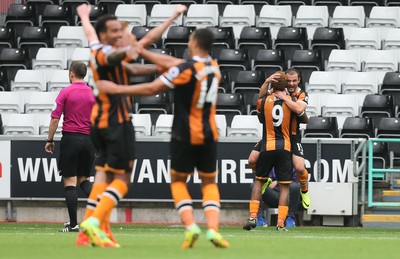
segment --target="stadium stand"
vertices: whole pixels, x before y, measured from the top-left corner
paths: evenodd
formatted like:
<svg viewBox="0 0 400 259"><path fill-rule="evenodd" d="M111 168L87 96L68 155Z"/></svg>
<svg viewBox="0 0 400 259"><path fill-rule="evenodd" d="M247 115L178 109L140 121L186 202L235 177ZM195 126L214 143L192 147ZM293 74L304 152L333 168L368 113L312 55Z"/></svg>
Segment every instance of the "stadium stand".
<svg viewBox="0 0 400 259"><path fill-rule="evenodd" d="M306 27L307 29L308 39L312 39L315 31L319 27L328 27L328 22L329 18L328 7L326 6L319 6L301 5L298 10L293 22L293 27Z"/></svg>
<svg viewBox="0 0 400 259"><path fill-rule="evenodd" d="M338 125L336 117L310 117L305 130L304 133L303 137L308 138L334 138L338 137Z"/></svg>
<svg viewBox="0 0 400 259"><path fill-rule="evenodd" d="M269 27L271 31L271 38L276 39L278 32L281 27L287 27L292 26L292 8L288 5L278 6L280 5L264 5L261 10L256 25L258 27Z"/></svg>
<svg viewBox="0 0 400 259"><path fill-rule="evenodd" d="M258 52L253 63L253 70L259 70L264 72L266 78L273 74L274 73L279 70L285 70L287 69L287 65L286 61L285 52L284 50L272 49L262 49L258 51Z"/></svg>
<svg viewBox="0 0 400 259"><path fill-rule="evenodd" d="M374 131L373 122L371 118L349 117L345 119L340 135L341 138L370 138L374 136Z"/></svg>
<svg viewBox="0 0 400 259"><path fill-rule="evenodd" d="M152 130L151 114L132 114L132 123L136 126L134 127L135 131L135 134L137 137L142 136L151 136Z"/></svg>
<svg viewBox="0 0 400 259"><path fill-rule="evenodd" d="M235 115L233 118L230 129L229 127L228 129L227 136L230 137L254 137L261 138L262 136L262 125L259 121L257 116L255 115Z"/></svg>
<svg viewBox="0 0 400 259"><path fill-rule="evenodd" d="M192 4L188 9L186 17L186 19L184 19L184 25L187 26L194 26L198 28L210 27L211 26L218 26L219 24L219 15L218 6L214 4L206 4L208 5L200 4Z"/></svg>
<svg viewBox="0 0 400 259"><path fill-rule="evenodd" d="M115 16L117 16L118 20L122 22L127 22L129 25L134 26L142 26L146 25L147 19L146 21L147 17L146 5L142 4L119 4L116 9L115 12Z"/></svg>
<svg viewBox="0 0 400 259"><path fill-rule="evenodd" d="M360 116L364 117L371 118L372 121L375 128L379 126L380 120L384 117L393 117L394 113L393 99L391 95L370 94L366 96L362 105L360 113Z"/></svg>
<svg viewBox="0 0 400 259"><path fill-rule="evenodd" d="M168 114L160 114L160 115L157 119L154 130L154 136L166 135L170 135L172 130L172 124L174 115Z"/></svg>
<svg viewBox="0 0 400 259"><path fill-rule="evenodd" d="M268 49L272 47L270 28L252 27L243 27L240 36L238 40L238 49L247 49L249 53L249 57L252 61L256 58L257 54L260 49Z"/></svg>
<svg viewBox="0 0 400 259"><path fill-rule="evenodd" d="M308 39L307 32L306 28L302 27L281 27L278 32L277 37L274 44L274 48L277 49L285 50L285 54L286 62L292 60L295 50L304 49L308 49Z"/></svg>
<svg viewBox="0 0 400 259"><path fill-rule="evenodd" d="M228 5L225 9L222 16L220 18L220 27L233 27L233 31L235 36L235 38L239 38L242 28L248 26L255 26L255 11L253 5Z"/></svg>

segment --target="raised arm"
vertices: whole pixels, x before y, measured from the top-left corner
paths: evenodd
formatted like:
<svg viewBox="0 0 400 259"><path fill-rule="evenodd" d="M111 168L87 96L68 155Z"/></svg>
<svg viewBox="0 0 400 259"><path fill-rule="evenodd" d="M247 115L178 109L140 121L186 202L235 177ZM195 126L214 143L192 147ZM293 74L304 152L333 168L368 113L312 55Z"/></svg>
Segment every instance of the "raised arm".
<svg viewBox="0 0 400 259"><path fill-rule="evenodd" d="M143 65L144 64L133 63L133 64L122 61L121 63L125 68L128 72L129 74L134 75L148 75L153 74L159 72L161 72L158 66L156 65L151 64L147 64Z"/></svg>
<svg viewBox="0 0 400 259"><path fill-rule="evenodd" d="M275 73L273 74L267 78L263 84L260 88L259 94L259 98L261 98L265 96L270 94L269 90L268 88L270 83L277 82L277 79L281 78L279 73Z"/></svg>
<svg viewBox="0 0 400 259"><path fill-rule="evenodd" d="M167 30L169 26L171 26L175 19L179 17L184 12L188 9L185 5L179 5L176 9L174 13L168 20L149 31L139 42L143 47L147 47L148 46L152 43L157 41L161 38L163 33Z"/></svg>
<svg viewBox="0 0 400 259"><path fill-rule="evenodd" d="M151 96L169 89L163 81L159 78L158 78L151 82L138 84L130 86L128 85L118 85L110 81L101 80L96 82L96 86L99 91L104 92L111 94L115 94L122 95L120 94L129 95L142 95Z"/></svg>
<svg viewBox="0 0 400 259"><path fill-rule="evenodd" d="M77 10L78 16L80 17L82 26L85 34L90 44L90 42L98 40L98 38L95 30L90 21L90 18L91 6L86 4L81 4L83 5L79 5L76 10Z"/></svg>

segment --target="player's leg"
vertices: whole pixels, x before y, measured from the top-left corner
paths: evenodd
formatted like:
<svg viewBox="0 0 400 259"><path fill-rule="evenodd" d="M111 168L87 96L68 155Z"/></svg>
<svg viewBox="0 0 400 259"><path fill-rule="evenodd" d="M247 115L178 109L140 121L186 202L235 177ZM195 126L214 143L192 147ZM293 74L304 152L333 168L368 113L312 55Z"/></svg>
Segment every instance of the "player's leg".
<svg viewBox="0 0 400 259"><path fill-rule="evenodd" d="M248 162L251 169L254 174L256 173L256 167L257 161L259 157L261 144L260 141L255 145L249 155Z"/></svg>
<svg viewBox="0 0 400 259"><path fill-rule="evenodd" d="M171 164L170 177L171 175L171 192L175 207L179 215L182 222L186 229L185 234L185 238L181 248L183 249L195 247L194 246L200 234L201 230L195 222L193 212L192 199L188 189L186 181L188 176L193 173L195 165L194 160L194 151L192 146L188 143L172 139L170 144Z"/></svg>
<svg viewBox="0 0 400 259"><path fill-rule="evenodd" d="M308 172L306 168L305 167L305 163L303 149L300 141L293 139L292 140L292 155L293 167L295 168L296 172L296 177L298 181L300 184L302 200L302 204L305 209L308 209L310 206L310 200L308 192Z"/></svg>
<svg viewBox="0 0 400 259"><path fill-rule="evenodd" d="M289 206L289 185L292 181L292 160L291 153L287 151L283 150L275 150L273 159L275 160L275 171L277 178L279 186L280 192L279 198L278 213L277 231L287 231L285 227L285 221L288 214Z"/></svg>
<svg viewBox="0 0 400 259"><path fill-rule="evenodd" d="M286 226L289 227L295 227L296 225L296 215L298 207L300 200L300 186L298 182L292 182L289 186L289 197L290 195L289 207L288 216L286 220Z"/></svg>

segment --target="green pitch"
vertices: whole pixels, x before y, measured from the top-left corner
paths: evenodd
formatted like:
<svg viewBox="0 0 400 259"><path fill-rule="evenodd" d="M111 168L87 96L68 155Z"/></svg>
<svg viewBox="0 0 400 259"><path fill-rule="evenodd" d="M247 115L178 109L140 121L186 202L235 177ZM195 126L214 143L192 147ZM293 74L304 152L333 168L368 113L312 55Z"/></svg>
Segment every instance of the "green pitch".
<svg viewBox="0 0 400 259"><path fill-rule="evenodd" d="M337 259L346 258L383 258L387 259L400 258L400 229L383 229L328 227L298 227L285 233L277 232L271 227L264 228L259 227L252 231L244 231L239 227L221 227L221 233L230 243L230 247L226 249L216 249L205 239L205 235L201 236L194 249L182 251L180 247L183 240L183 228L171 226L113 225L112 227L115 235L122 247L118 249L108 248L76 247L74 244L77 233L62 233L56 232L62 225L46 224L28 224L0 223L0 258L28 258L53 259L64 258L69 259L88 258L111 258L115 259L134 258L202 258L209 259L230 258L274 258L307 259L316 258L320 259L331 258Z"/></svg>

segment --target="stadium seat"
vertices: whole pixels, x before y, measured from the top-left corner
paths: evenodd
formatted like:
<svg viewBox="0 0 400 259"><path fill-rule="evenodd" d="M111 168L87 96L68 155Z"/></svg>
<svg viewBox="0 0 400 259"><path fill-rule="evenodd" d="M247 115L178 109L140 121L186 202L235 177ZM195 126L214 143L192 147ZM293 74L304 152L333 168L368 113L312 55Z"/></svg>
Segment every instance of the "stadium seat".
<svg viewBox="0 0 400 259"><path fill-rule="evenodd" d="M24 2L26 3L26 5L30 7L32 11L33 15L33 16L35 19L34 23L38 25L40 22L40 20L39 20L42 15L44 11L45 6L48 5L52 4L56 4L59 2L56 0L28 0Z"/></svg>
<svg viewBox="0 0 400 259"><path fill-rule="evenodd" d="M165 0L132 0L130 1L134 4L145 4L146 7L146 11L148 15L152 13L151 12L153 8L154 5L159 4L165 4L168 2Z"/></svg>
<svg viewBox="0 0 400 259"><path fill-rule="evenodd" d="M338 125L336 117L310 117L305 130L304 132L304 136L302 137L309 138L334 138L338 137Z"/></svg>
<svg viewBox="0 0 400 259"><path fill-rule="evenodd" d="M223 49L234 49L235 47L235 40L234 36L233 29L232 27L207 27L213 34L214 38L214 42L211 49L211 53L214 58L218 58L220 54Z"/></svg>
<svg viewBox="0 0 400 259"><path fill-rule="evenodd" d="M251 59L255 59L259 50L262 49L268 49L272 47L270 28L248 27L243 27L240 36L238 40L238 49L247 49L249 53L249 58Z"/></svg>
<svg viewBox="0 0 400 259"><path fill-rule="evenodd" d="M337 6L334 11L333 15L330 21L330 27L337 28L343 28L345 37L346 39L351 33L352 28L361 28L365 27L365 14L363 6Z"/></svg>
<svg viewBox="0 0 400 259"><path fill-rule="evenodd" d="M222 15L226 7L226 6L235 4L239 4L240 0L204 0L205 4L216 4L218 7L219 14Z"/></svg>
<svg viewBox="0 0 400 259"><path fill-rule="evenodd" d="M377 132L376 137L379 138L394 138L398 139L400 136L400 119L398 118L382 118L377 129ZM400 143L392 143L388 143L389 154L390 166L391 168L399 166L400 156Z"/></svg>
<svg viewBox="0 0 400 259"><path fill-rule="evenodd" d="M387 168L387 166L389 163L389 153L388 144L384 142L373 142L373 167L376 168ZM369 148L367 144L367 153ZM382 179L384 176L385 175L382 175ZM376 175L375 173L374 176Z"/></svg>
<svg viewBox="0 0 400 259"><path fill-rule="evenodd" d="M19 40L19 44L18 47L23 50L24 50L28 58L31 60L36 57L38 50L42 47L47 48L50 44L48 31L45 28L41 27L32 26L28 27L25 27L21 36Z"/></svg>
<svg viewBox="0 0 400 259"><path fill-rule="evenodd" d="M29 100L26 100L25 109L25 113L51 113L55 107L55 101L59 93L60 92L35 92L30 95Z"/></svg>
<svg viewBox="0 0 400 259"><path fill-rule="evenodd" d="M281 27L278 32L277 37L275 41L274 48L277 49L281 49L285 50L286 58L286 63L293 58L294 51L298 49L308 49L308 39L307 32L306 28L301 27Z"/></svg>
<svg viewBox="0 0 400 259"><path fill-rule="evenodd" d="M106 6L92 5L91 6L91 11L89 16L90 22L94 25L98 18L102 16L103 15L107 14L107 8ZM79 16L76 16L76 20L75 24L78 26L81 26L81 21Z"/></svg>
<svg viewBox="0 0 400 259"><path fill-rule="evenodd" d="M36 114L38 119L39 134L41 135L45 135L47 136L49 131L49 127L51 119L51 114L47 113L38 113L40 114ZM62 135L63 116L63 114L60 119L54 136L61 137Z"/></svg>
<svg viewBox="0 0 400 259"><path fill-rule="evenodd" d="M170 135L172 130L172 126L173 120L174 115L168 114L160 114L155 124L154 134L152 135L156 136L165 135Z"/></svg>
<svg viewBox="0 0 400 259"><path fill-rule="evenodd" d="M284 50L274 49L260 49L257 54L254 61L254 65L252 69L255 70L259 70L264 72L265 73L265 77L267 78L271 75L277 71L282 71L287 69L287 65L285 56L285 52Z"/></svg>
<svg viewBox="0 0 400 259"><path fill-rule="evenodd" d="M306 113L309 118L312 117L322 116L321 115L321 108L320 99L323 98L324 98L329 95L327 94L315 93L309 93L308 96L308 104L306 108Z"/></svg>
<svg viewBox="0 0 400 259"><path fill-rule="evenodd" d="M4 26L0 26L0 54L3 48L12 48L16 47L14 32L13 28Z"/></svg>
<svg viewBox="0 0 400 259"><path fill-rule="evenodd" d="M313 0L276 0L276 4L279 5L290 5L292 10L293 15L296 16L297 13L299 8L300 7L304 5L312 5Z"/></svg>
<svg viewBox="0 0 400 259"><path fill-rule="evenodd" d="M353 28L350 35L347 38L346 45L346 49L381 49L381 41L379 28Z"/></svg>
<svg viewBox="0 0 400 259"><path fill-rule="evenodd" d="M247 114L249 114L249 111L250 105L253 101L253 98L254 94L258 94L260 90L261 85L264 83L265 79L264 73L260 71L239 71L235 80L233 83L232 88L232 93L241 93L244 99L244 104L247 110Z"/></svg>
<svg viewBox="0 0 400 259"><path fill-rule="evenodd" d="M400 2L399 4L398 0L386 0L386 6L400 6Z"/></svg>
<svg viewBox="0 0 400 259"><path fill-rule="evenodd" d="M225 115L221 114L216 114L216 118L215 116L218 131L219 137L226 137L227 125L226 119Z"/></svg>
<svg viewBox="0 0 400 259"><path fill-rule="evenodd" d="M367 55L365 59L364 71L368 72L369 71L380 71L393 72L398 71L398 61L395 50L370 50Z"/></svg>
<svg viewBox="0 0 400 259"><path fill-rule="evenodd" d="M263 127L261 123L259 121L257 116L253 115L236 115L235 117L234 115L230 128L228 128L227 136L230 137L254 137L261 138L262 136L262 131Z"/></svg>
<svg viewBox="0 0 400 259"><path fill-rule="evenodd" d="M132 122L134 126L135 132L136 137L145 136L151 136L152 129L151 116L150 114L132 114Z"/></svg>
<svg viewBox="0 0 400 259"><path fill-rule="evenodd" d="M315 31L312 39L310 48L313 50L319 50L321 54L321 59L324 65L328 59L332 49L344 49L345 47L344 33L342 28L317 28Z"/></svg>
<svg viewBox="0 0 400 259"><path fill-rule="evenodd" d="M186 19L184 19L184 25L187 26L194 26L198 28L202 28L209 27L218 26L219 22L219 15L218 6L214 4L192 4L188 9L187 16L186 14Z"/></svg>
<svg viewBox="0 0 400 259"><path fill-rule="evenodd" d="M50 37L50 47L53 47L53 39L58 36L58 32L61 26L68 26L73 24L73 19L71 10L68 7L54 4L55 5L46 5L41 18L40 19L40 26L44 27L49 31Z"/></svg>
<svg viewBox="0 0 400 259"><path fill-rule="evenodd" d="M119 4L116 9L115 11L115 15L118 19L119 21L123 22L127 22L129 25L134 26L142 26L146 25L147 14L146 7L144 4Z"/></svg>
<svg viewBox="0 0 400 259"><path fill-rule="evenodd" d="M346 78L343 82L341 91L343 94L364 92L365 93L374 94L378 92L378 81L377 76L375 73L371 72L349 72Z"/></svg>
<svg viewBox="0 0 400 259"><path fill-rule="evenodd" d="M153 96L141 96L137 98L136 109L136 113L146 113L151 115L152 122L152 126L156 124L157 117L161 114L170 114L171 112L171 107L169 97L166 93L161 93Z"/></svg>
<svg viewBox="0 0 400 259"><path fill-rule="evenodd" d="M355 117L359 115L359 110L358 99L355 103L355 98L351 95L335 94L331 94L326 98L320 101L322 111L321 113L323 117L337 117L338 126L341 130L343 124L346 117Z"/></svg>
<svg viewBox="0 0 400 259"><path fill-rule="evenodd" d="M398 107L400 106L400 73L396 72L387 72L384 77L383 82L380 89L380 94L392 95L393 97L394 104L396 109L395 111L396 115L394 116L399 117L400 113L400 111Z"/></svg>
<svg viewBox="0 0 400 259"><path fill-rule="evenodd" d="M314 1L313 5L318 6L326 6L328 7L329 17L332 17L335 9L338 6L342 6L347 5L348 0L314 0Z"/></svg>
<svg viewBox="0 0 400 259"><path fill-rule="evenodd" d="M242 5L253 5L254 7L255 13L257 17L260 15L262 8L266 5L273 5L275 4L275 0L241 0L240 3Z"/></svg>
<svg viewBox="0 0 400 259"><path fill-rule="evenodd" d="M336 72L330 71L332 72L320 71L316 71L312 73L310 77L309 82L306 86L306 90L309 94L314 93L329 93L336 94L341 92L341 79L340 72Z"/></svg>
<svg viewBox="0 0 400 259"><path fill-rule="evenodd" d="M39 126L38 119L36 114L9 114L11 115L7 115L7 119L4 123L4 135L38 135L39 133Z"/></svg>
<svg viewBox="0 0 400 259"><path fill-rule="evenodd" d="M1 68L6 67L14 67L24 69L30 68L30 63L27 56L25 51L20 49L14 48L6 48L1 51L0 56L0 66Z"/></svg>
<svg viewBox="0 0 400 259"><path fill-rule="evenodd" d="M368 138L374 137L374 130L373 123L372 119L368 118L350 117L349 117L345 119L340 135L341 138L365 138L370 139Z"/></svg>
<svg viewBox="0 0 400 259"><path fill-rule="evenodd" d="M24 111L24 97L23 93L19 92L0 92L0 114L11 113L23 113Z"/></svg>
<svg viewBox="0 0 400 259"><path fill-rule="evenodd" d="M96 4L101 7L108 11L106 12L111 15L114 15L116 10L117 6L121 4L131 4L131 0L96 0ZM136 4L140 4L142 3L138 3ZM159 3L159 2L160 1L156 2Z"/></svg>
<svg viewBox="0 0 400 259"><path fill-rule="evenodd" d="M315 6L301 5L298 10L295 19L294 17L293 27L306 27L307 29L308 38L312 40L316 28L321 27L328 27L328 21L329 15L327 6Z"/></svg>
<svg viewBox="0 0 400 259"><path fill-rule="evenodd" d="M251 103L247 103L248 107L247 105L247 112L248 110L247 114L250 115L257 115L257 103L259 98L259 94L254 94L251 100Z"/></svg>
<svg viewBox="0 0 400 259"><path fill-rule="evenodd" d="M178 5L170 4L172 5L164 4L155 4L152 9L150 17L148 17L147 21L147 25L150 26L154 27L164 22L170 17L171 17L175 10ZM181 26L183 22L183 15L180 15L172 24L172 26Z"/></svg>
<svg viewBox="0 0 400 259"><path fill-rule="evenodd" d="M361 110L360 116L365 117L371 118L372 121L375 128L379 126L380 120L385 117L391 117L394 115L394 111L393 98L391 95L384 95L372 94L366 96L362 105Z"/></svg>
<svg viewBox="0 0 400 259"><path fill-rule="evenodd" d="M133 27L131 32L135 35L137 40L139 41L154 27L144 26L137 26ZM150 43L149 48L161 48L162 46L162 39L160 39L156 42L154 42Z"/></svg>
<svg viewBox="0 0 400 259"><path fill-rule="evenodd" d="M234 79L231 79L229 71L226 71L222 70L221 73L221 78L220 83L218 88L218 92L221 93L231 93L232 85L232 83Z"/></svg>
<svg viewBox="0 0 400 259"><path fill-rule="evenodd" d="M71 58L71 62L73 61L77 61L85 63L88 67L89 65L90 57L91 55L90 48L75 48L73 51Z"/></svg>
<svg viewBox="0 0 400 259"><path fill-rule="evenodd" d="M67 50L64 48L40 48L37 54L36 59L32 61L32 68L35 69L67 69Z"/></svg>
<svg viewBox="0 0 400 259"><path fill-rule="evenodd" d="M48 91L51 92L57 92L70 85L71 84L69 80L69 71L67 70L54 70L54 71L50 78L48 78Z"/></svg>
<svg viewBox="0 0 400 259"><path fill-rule="evenodd" d="M190 34L196 29L195 27L177 26L171 26L168 31L167 36L164 40L163 48L164 47L175 51L175 57L179 58L183 58L183 56L185 49L187 49Z"/></svg>
<svg viewBox="0 0 400 259"><path fill-rule="evenodd" d="M323 70L323 66L319 51L317 50L295 50L293 56L291 63L291 67L298 69L300 72L301 79L300 86L304 89L305 89L304 85L306 85L309 81L310 75L311 77L312 72L316 71L320 71Z"/></svg>
<svg viewBox="0 0 400 259"><path fill-rule="evenodd" d="M61 26L58 32L57 36L54 40L54 47L57 48L63 47L70 48L79 48L88 47L88 40L86 37L82 26Z"/></svg>
<svg viewBox="0 0 400 259"><path fill-rule="evenodd" d="M46 82L46 76L44 71L42 70L18 70L18 71L13 82L11 82L11 91L46 91L47 87Z"/></svg>
<svg viewBox="0 0 400 259"><path fill-rule="evenodd" d="M391 28L387 30L385 35L382 39L382 48L383 50L398 49L400 46L400 29L398 28Z"/></svg>
<svg viewBox="0 0 400 259"><path fill-rule="evenodd" d="M218 93L217 104L217 109L216 107L217 114L223 114L226 116L227 126L229 127L231 124L232 120L235 115L242 115L243 113L243 99L241 95L240 94L222 93Z"/></svg>
<svg viewBox="0 0 400 259"><path fill-rule="evenodd" d="M292 26L292 8L288 5L281 6L277 5L264 5L261 10L259 17L256 24L257 27L269 27L271 32L272 39L276 39L278 32L281 27L288 27Z"/></svg>
<svg viewBox="0 0 400 259"><path fill-rule="evenodd" d="M355 50L351 50L333 49L328 59L327 64L325 70L328 71L340 70L349 71L355 71L353 72L361 71L361 64L360 55L359 51Z"/></svg>
<svg viewBox="0 0 400 259"><path fill-rule="evenodd" d="M389 37L391 35L387 34L387 33L390 28L395 28L400 27L400 16L399 18L400 9L399 7L377 6L373 6L370 15L366 18L366 22L365 26L368 28L379 28L381 32L381 36L384 36L386 33Z"/></svg>
<svg viewBox="0 0 400 259"><path fill-rule="evenodd" d="M235 38L239 38L242 28L248 26L255 26L255 11L253 5L228 5L225 9L222 16L220 18L220 27L233 27Z"/></svg>
<svg viewBox="0 0 400 259"><path fill-rule="evenodd" d="M370 16L371 10L372 8L380 6L384 6L386 4L386 0L349 0L349 5L352 6L362 6L364 9L366 16L368 17Z"/></svg>
<svg viewBox="0 0 400 259"><path fill-rule="evenodd" d="M10 4L5 18L5 24L3 24L9 28L13 28L15 35L14 34L16 40L21 36L25 27L32 26L36 25L35 21L34 14L32 11L32 9L29 5L19 4Z"/></svg>
<svg viewBox="0 0 400 259"><path fill-rule="evenodd" d="M221 71L225 71L229 73L229 77L233 80L237 78L237 75L239 71L244 71L249 70L250 66L250 61L248 55L248 51L245 49L240 50L226 49L222 49L218 59L219 66Z"/></svg>

